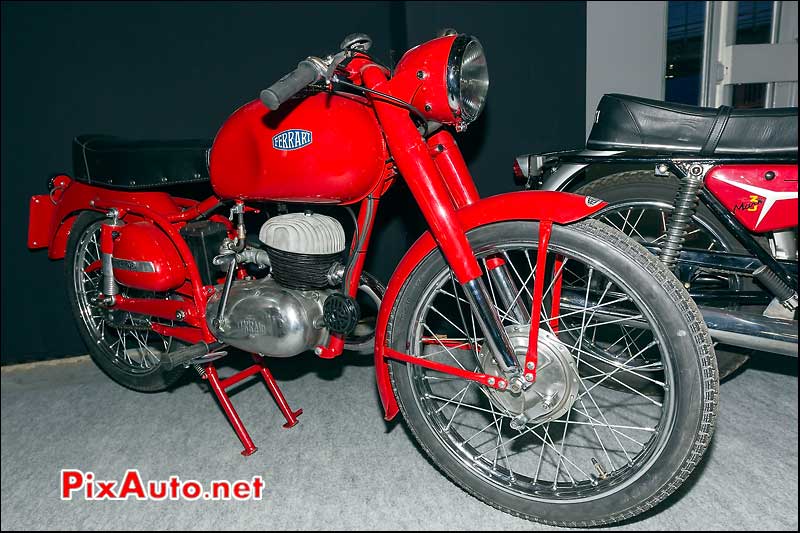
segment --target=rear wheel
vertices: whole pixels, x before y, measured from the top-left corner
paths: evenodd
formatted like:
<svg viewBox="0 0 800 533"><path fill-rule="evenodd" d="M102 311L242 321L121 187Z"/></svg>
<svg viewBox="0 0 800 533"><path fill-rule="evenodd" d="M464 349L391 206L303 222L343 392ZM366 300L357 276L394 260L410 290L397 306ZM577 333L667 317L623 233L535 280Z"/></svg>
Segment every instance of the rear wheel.
<svg viewBox="0 0 800 533"><path fill-rule="evenodd" d="M96 296L100 294L102 285L102 271L97 267L101 257L99 245L100 231L104 216L94 212L85 212L78 217L74 224L68 241L65 265L68 298L80 333L94 362L113 379L127 388L144 392L153 392L166 389L181 377L185 369L181 367L167 371L160 364L162 354L175 350L184 345L176 339L160 335L149 328L150 324L156 322L172 324L159 318L105 309L95 303ZM127 297L170 298L171 294L140 291L120 286L120 293Z"/></svg>
<svg viewBox="0 0 800 533"><path fill-rule="evenodd" d="M545 269L545 296L552 302L554 272L563 272L561 311L551 317L552 305L547 305L533 327L539 328L540 348L536 384L521 394L497 391L454 376L392 360L389 365L396 397L407 424L435 464L466 491L497 508L525 518L566 527L601 525L633 517L662 501L682 483L700 460L713 432L718 393L718 377L710 338L698 310L683 288L654 256L605 224L592 220L568 226L554 226L547 257L561 260ZM461 368L493 374L498 372L462 290L438 249L424 259L402 289L389 327L391 347L418 357ZM485 258L503 256L525 304L529 306L535 271L538 223L524 221L491 224L469 231L468 239L485 268ZM614 315L635 326L635 334L618 340L627 357L608 371L597 365L611 358L582 347L585 339L604 335L607 327L619 322ZM520 360L524 359L530 324L521 324L494 300ZM654 389L644 392L628 385L616 388L597 386L607 381L622 384L621 376L646 377ZM642 365L635 360L644 353L650 362ZM484 273L484 280L491 290L491 278ZM576 332L572 317L580 317Z"/></svg>
<svg viewBox="0 0 800 533"><path fill-rule="evenodd" d="M621 231L641 244L660 245L666 237L666 231L680 183L675 176L656 176L653 171L635 170L615 174L592 181L576 190L578 194L593 196L605 200L610 204L597 219ZM744 249L708 208L700 204L687 230L684 248L747 254ZM675 275L694 293L709 296L716 291L742 290L748 287L757 288L748 280L739 276L701 269L678 270ZM748 355L731 346L730 350L716 349L720 380L733 374L749 360ZM740 306L727 304L720 307L729 310L737 310Z"/></svg>

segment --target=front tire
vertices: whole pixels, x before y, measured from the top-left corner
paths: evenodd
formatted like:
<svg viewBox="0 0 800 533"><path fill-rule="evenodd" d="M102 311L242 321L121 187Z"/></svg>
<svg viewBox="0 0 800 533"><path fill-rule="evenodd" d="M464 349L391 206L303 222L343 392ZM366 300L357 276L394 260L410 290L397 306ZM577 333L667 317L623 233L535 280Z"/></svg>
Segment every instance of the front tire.
<svg viewBox="0 0 800 533"><path fill-rule="evenodd" d="M577 264L590 265L586 294L590 292L592 276L614 285L614 294L624 293L630 300L629 312L640 312L651 329L663 386L659 396L604 387L581 376L591 354L574 346L560 363L580 380L579 397L562 413L512 429L506 402L497 401L498 394L472 382L393 360L389 364L395 395L407 425L435 464L465 491L496 508L517 516L562 527L596 526L630 518L660 503L682 483L698 463L710 441L716 417L719 381L711 340L697 308L679 282L646 250L603 223L590 220L567 226L554 225L549 251ZM436 249L421 262L401 291L389 325L390 345L398 351L485 372L486 364L468 309L441 253ZM532 288L533 271L524 266L537 246L538 222L516 221L485 225L467 233L478 258L504 253L518 281ZM567 328L558 317L543 316L542 325L558 318L560 328ZM557 330L550 341L556 348L562 344ZM600 328L584 320L582 336L589 335L588 327ZM580 271L570 282L579 283ZM605 379L615 379L611 371Z"/></svg>
<svg viewBox="0 0 800 533"><path fill-rule="evenodd" d="M606 176L583 185L574 192L578 194L596 197L607 201L612 207L604 209L597 219L618 229L640 243L659 244L666 236L667 225L681 183L674 175L658 176L651 170L633 170ZM684 247L744 254L748 253L709 209L701 202L688 228ZM678 272L680 281L690 285L695 292L718 289L749 290L752 283L738 276L720 274L699 270L688 277L685 272ZM749 355L741 350L717 348L716 353L720 380L732 375L749 361ZM738 310L737 305L722 308L733 311Z"/></svg>

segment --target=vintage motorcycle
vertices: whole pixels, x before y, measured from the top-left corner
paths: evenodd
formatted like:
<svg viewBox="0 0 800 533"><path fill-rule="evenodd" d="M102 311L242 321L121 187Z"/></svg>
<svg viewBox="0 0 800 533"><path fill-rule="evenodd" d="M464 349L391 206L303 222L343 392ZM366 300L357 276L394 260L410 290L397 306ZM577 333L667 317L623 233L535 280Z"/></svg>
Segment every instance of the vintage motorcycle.
<svg viewBox="0 0 800 533"><path fill-rule="evenodd" d="M481 43L472 36L448 32L407 52L392 71L369 55L371 39L362 33L348 36L334 55L303 59L296 69L229 116L213 141L131 141L105 136L80 136L74 141L74 176L59 175L51 180L49 193L31 198L29 247L46 248L51 259L66 258L67 291L77 324L95 362L114 380L134 390L153 391L169 388L184 371L193 367L208 381L248 455L256 450L225 389L256 373L262 376L291 428L302 411L290 409L264 361L269 357L290 357L309 350L326 359L373 342L377 385L387 421L400 413L434 463L467 492L508 513L553 524L585 527L629 518L658 504L683 482L700 460L713 434L718 398L718 377L712 342L698 309L674 275L645 249L616 229L590 218L607 204L594 198L559 192L520 191L481 199L448 126L460 132L481 113L488 92L488 70ZM406 253L385 289L362 269L379 201L398 175L402 175L430 228ZM254 365L222 380L214 365L230 346L252 354ZM321 207L361 204L349 246L342 222L319 212ZM201 201L171 195L160 188L210 181L215 195ZM255 206L278 209L249 240L244 218ZM364 293L380 304L371 332L364 330Z"/></svg>
<svg viewBox="0 0 800 533"><path fill-rule="evenodd" d="M599 197L611 204L593 216L639 241L674 271L700 307L714 340L729 347L798 357L797 231L798 225L797 108L757 109L705 108L610 93L600 100L586 150L517 156L514 164L515 172L530 188L555 191L570 191ZM748 359L742 351L717 350L720 378L730 375Z"/></svg>

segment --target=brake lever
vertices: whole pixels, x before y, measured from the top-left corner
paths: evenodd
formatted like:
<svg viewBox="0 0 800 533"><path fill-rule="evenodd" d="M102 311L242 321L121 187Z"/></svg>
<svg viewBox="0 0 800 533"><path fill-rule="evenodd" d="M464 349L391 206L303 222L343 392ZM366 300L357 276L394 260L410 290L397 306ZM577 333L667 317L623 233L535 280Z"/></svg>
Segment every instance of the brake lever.
<svg viewBox="0 0 800 533"><path fill-rule="evenodd" d="M308 57L307 61L311 63L317 70L321 78L325 79L326 85L330 85L334 75L334 73L338 67L348 56L348 51L341 51L334 55L330 55L324 58L320 58L312 56Z"/></svg>

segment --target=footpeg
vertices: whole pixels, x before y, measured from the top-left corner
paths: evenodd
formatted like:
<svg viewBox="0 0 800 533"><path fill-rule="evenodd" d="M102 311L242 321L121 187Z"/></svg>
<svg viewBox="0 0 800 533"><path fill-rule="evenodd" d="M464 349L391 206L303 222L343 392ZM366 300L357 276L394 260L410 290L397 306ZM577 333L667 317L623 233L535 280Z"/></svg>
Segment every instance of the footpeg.
<svg viewBox="0 0 800 533"><path fill-rule="evenodd" d="M798 296L796 291L785 283L771 270L764 264L753 272L753 276L767 288L785 308L793 313L798 308Z"/></svg>
<svg viewBox="0 0 800 533"><path fill-rule="evenodd" d="M217 353L224 354L218 350L225 345L219 342L215 342L210 344L201 343L183 348L175 351L162 354L161 359L161 364L166 370L170 370L178 366L192 362L206 362L210 360L202 361L193 361Z"/></svg>

